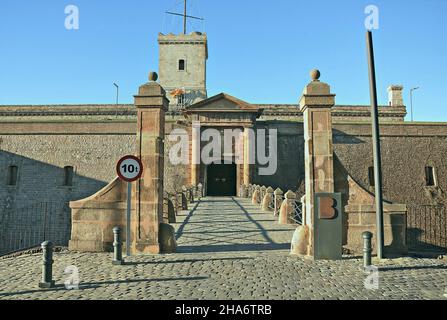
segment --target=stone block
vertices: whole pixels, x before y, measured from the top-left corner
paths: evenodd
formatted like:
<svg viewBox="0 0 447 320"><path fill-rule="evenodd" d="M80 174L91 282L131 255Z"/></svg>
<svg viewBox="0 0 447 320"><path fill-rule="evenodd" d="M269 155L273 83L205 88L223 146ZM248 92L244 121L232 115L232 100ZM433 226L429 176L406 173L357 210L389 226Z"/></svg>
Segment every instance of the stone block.
<svg viewBox="0 0 447 320"><path fill-rule="evenodd" d="M113 251L113 247L112 243L107 243L102 241L86 240L73 239L69 241L69 250L71 251L86 252L111 252Z"/></svg>
<svg viewBox="0 0 447 320"><path fill-rule="evenodd" d="M73 221L72 226L72 239L81 240L98 241L102 241L102 235L103 235L100 223L95 221Z"/></svg>
<svg viewBox="0 0 447 320"><path fill-rule="evenodd" d="M175 231L174 227L168 224L162 223L161 222L159 229L159 236L160 252L163 253L175 253L177 249L177 245L175 235Z"/></svg>
<svg viewBox="0 0 447 320"><path fill-rule="evenodd" d="M143 241L137 241L132 247L132 251L137 254L159 254L160 252L160 246L158 243Z"/></svg>
<svg viewBox="0 0 447 320"><path fill-rule="evenodd" d="M360 216L361 214L357 212L353 212L347 213L345 211L346 221L348 225L359 225L360 223Z"/></svg>
<svg viewBox="0 0 447 320"><path fill-rule="evenodd" d="M326 111L316 111L312 112L312 118L313 132L314 136L318 133L322 133L322 135L328 135L328 134L332 135L332 133L330 130L331 126L330 119L330 110L329 112L325 110Z"/></svg>
<svg viewBox="0 0 447 320"><path fill-rule="evenodd" d="M291 254L302 256L308 255L307 254L307 253L309 245L309 228L306 226L299 226L296 230L293 236L291 244Z"/></svg>

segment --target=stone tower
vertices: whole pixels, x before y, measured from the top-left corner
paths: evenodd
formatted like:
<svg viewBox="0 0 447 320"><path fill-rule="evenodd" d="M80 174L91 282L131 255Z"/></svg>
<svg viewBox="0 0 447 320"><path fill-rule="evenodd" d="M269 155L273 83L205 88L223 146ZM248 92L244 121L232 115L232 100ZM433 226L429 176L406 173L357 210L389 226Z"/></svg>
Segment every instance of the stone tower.
<svg viewBox="0 0 447 320"><path fill-rule="evenodd" d="M181 34L177 35L171 34L165 35L160 33L158 38L159 48L159 81L161 85L166 91L167 98L170 100L170 110L178 110L207 98L206 81L206 62L208 57L207 36L199 32L194 32L189 34Z"/></svg>

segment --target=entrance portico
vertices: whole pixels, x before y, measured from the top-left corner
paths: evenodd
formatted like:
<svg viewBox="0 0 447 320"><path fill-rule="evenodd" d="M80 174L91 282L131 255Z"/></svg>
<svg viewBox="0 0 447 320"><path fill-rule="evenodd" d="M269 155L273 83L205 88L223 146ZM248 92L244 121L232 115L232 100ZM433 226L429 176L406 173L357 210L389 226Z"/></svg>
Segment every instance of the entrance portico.
<svg viewBox="0 0 447 320"><path fill-rule="evenodd" d="M184 111L192 126L190 141L191 141L191 160L190 185L196 185L202 182L208 195L221 196L237 195L242 184L247 185L251 183L253 162L250 158L250 152L251 145L254 141L249 132L255 125L256 119L262 114L262 109L224 93L222 93L188 107ZM207 141L212 142L216 135L220 138L221 156L210 162L204 161L202 154L208 155ZM211 129L213 138L204 133L207 129ZM226 150L225 146L230 147L231 153Z"/></svg>

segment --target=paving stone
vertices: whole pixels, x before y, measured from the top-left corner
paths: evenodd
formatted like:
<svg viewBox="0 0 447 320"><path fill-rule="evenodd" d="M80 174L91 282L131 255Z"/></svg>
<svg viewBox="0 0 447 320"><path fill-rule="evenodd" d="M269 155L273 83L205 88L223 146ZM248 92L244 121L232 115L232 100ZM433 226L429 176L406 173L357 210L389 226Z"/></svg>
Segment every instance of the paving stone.
<svg viewBox="0 0 447 320"><path fill-rule="evenodd" d="M363 272L361 260L352 258L341 261L307 261L289 255L290 241L296 226L278 225L272 214L264 213L244 199L213 198L203 200L189 217L187 212L178 218L178 223L173 225L177 229L178 254L148 256L136 256L128 258L129 265L116 267L111 264L111 253L93 253L59 252L54 255L54 278L60 287L44 291L37 287L41 274L41 254L28 254L13 258L0 259L0 299L28 299L109 300L126 299L130 300L199 299L250 299L259 300L270 299L293 300L316 299L342 300L359 299L363 300L396 299L446 299L447 287L447 260L409 259L383 260L379 265L380 271L379 290L366 290L363 283L368 275ZM80 290L66 290L63 284L68 275L64 274L65 267L72 265L78 267L80 276Z"/></svg>

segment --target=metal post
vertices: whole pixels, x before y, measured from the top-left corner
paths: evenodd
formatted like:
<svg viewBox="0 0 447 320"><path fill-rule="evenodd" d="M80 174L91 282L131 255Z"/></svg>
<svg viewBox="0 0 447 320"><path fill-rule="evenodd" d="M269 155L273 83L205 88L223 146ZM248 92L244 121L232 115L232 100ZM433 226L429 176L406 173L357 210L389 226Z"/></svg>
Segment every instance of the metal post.
<svg viewBox="0 0 447 320"><path fill-rule="evenodd" d="M184 33L186 36L186 33L187 29L186 31L187 25L186 27L187 21L187 0L184 0L184 26L183 30L184 28Z"/></svg>
<svg viewBox="0 0 447 320"><path fill-rule="evenodd" d="M115 83L112 84L116 87L116 104L117 106L119 102L119 86ZM118 115L118 108L116 105L116 112L115 116L117 117Z"/></svg>
<svg viewBox="0 0 447 320"><path fill-rule="evenodd" d="M131 256L131 217L132 189L132 185L129 181L128 183L127 194L127 206L126 227L126 256L129 257Z"/></svg>
<svg viewBox="0 0 447 320"><path fill-rule="evenodd" d="M182 190L182 210L188 210L188 204L187 191L186 187L183 187Z"/></svg>
<svg viewBox="0 0 447 320"><path fill-rule="evenodd" d="M114 247L114 252L112 264L115 265L121 265L125 264L122 258L122 252L121 233L121 228L119 227L115 227L114 229L113 227L114 239L113 245Z"/></svg>
<svg viewBox="0 0 447 320"><path fill-rule="evenodd" d="M372 31L367 31L367 43L368 55L369 75L370 85L371 105L372 127L374 162L375 190L376 209L377 249L377 255L380 260L384 257L383 251L384 245L384 240L383 236L384 232L383 219L383 204L382 183L381 160L379 121L377 98L375 68L373 44L372 35Z"/></svg>
<svg viewBox="0 0 447 320"><path fill-rule="evenodd" d="M46 241L41 244L42 250L42 278L40 284L39 282L39 287L49 289L47 288L52 288L55 286L55 282L52 278L53 251L53 245L50 241Z"/></svg>
<svg viewBox="0 0 447 320"><path fill-rule="evenodd" d="M363 240L363 254L364 268L367 268L371 266L372 262L371 253L372 255L372 240L373 234L370 232L365 232L362 234Z"/></svg>
<svg viewBox="0 0 447 320"><path fill-rule="evenodd" d="M118 106L119 102L119 86L115 83L113 83L116 88L116 103Z"/></svg>
<svg viewBox="0 0 447 320"><path fill-rule="evenodd" d="M180 192L176 191L177 204L176 202L177 209L178 215L183 209L183 196L182 192Z"/></svg>

